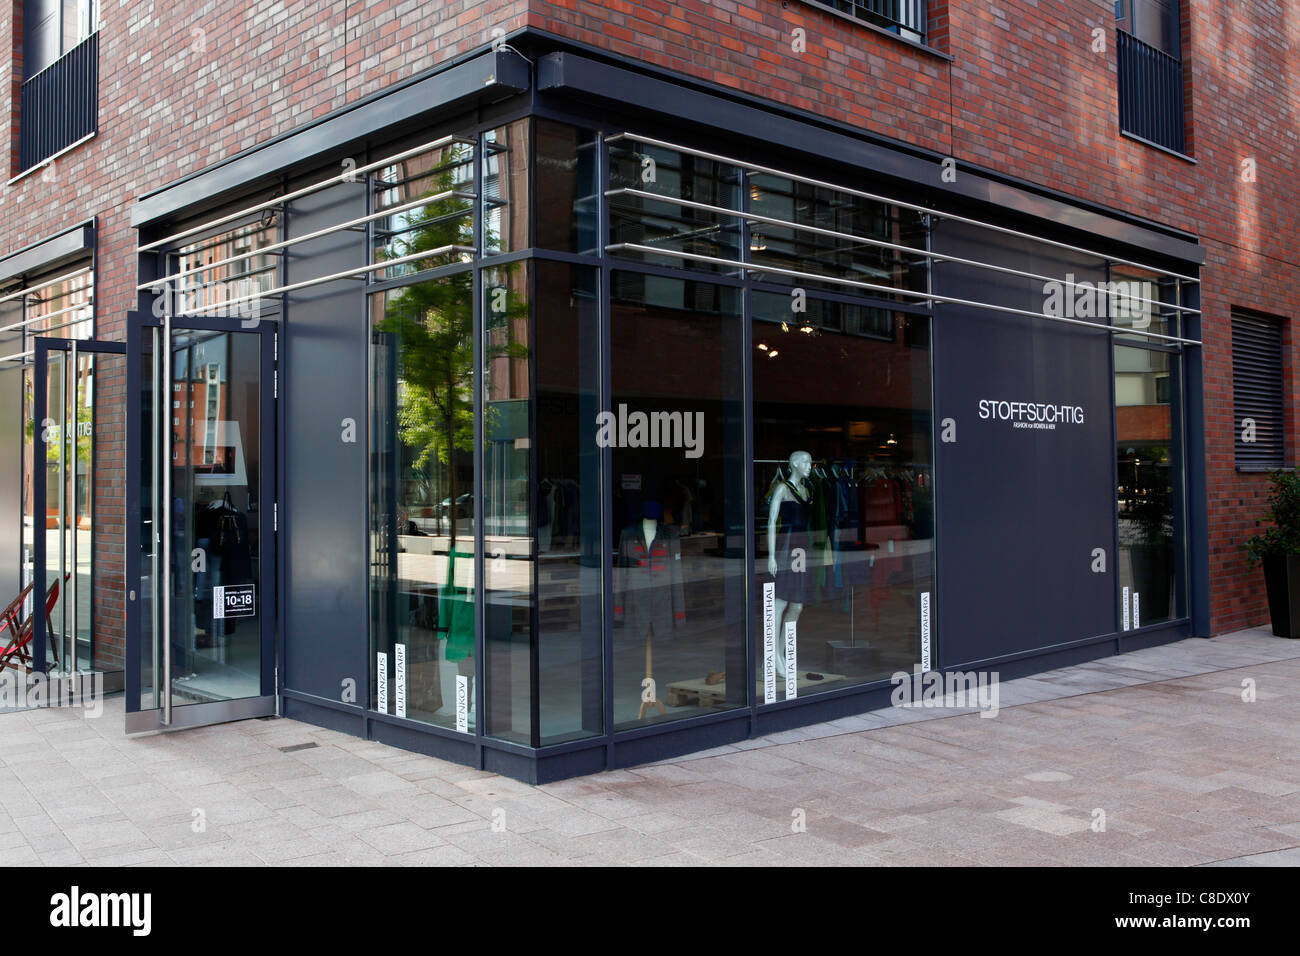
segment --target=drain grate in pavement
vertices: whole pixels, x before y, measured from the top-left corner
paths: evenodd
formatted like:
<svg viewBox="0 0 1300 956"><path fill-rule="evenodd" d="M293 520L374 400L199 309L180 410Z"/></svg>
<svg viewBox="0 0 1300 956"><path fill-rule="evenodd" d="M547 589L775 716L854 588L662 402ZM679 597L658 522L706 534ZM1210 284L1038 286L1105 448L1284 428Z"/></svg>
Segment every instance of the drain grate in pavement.
<svg viewBox="0 0 1300 956"><path fill-rule="evenodd" d="M305 743L277 748L283 753L291 753L316 748L320 745L314 742Z"/></svg>

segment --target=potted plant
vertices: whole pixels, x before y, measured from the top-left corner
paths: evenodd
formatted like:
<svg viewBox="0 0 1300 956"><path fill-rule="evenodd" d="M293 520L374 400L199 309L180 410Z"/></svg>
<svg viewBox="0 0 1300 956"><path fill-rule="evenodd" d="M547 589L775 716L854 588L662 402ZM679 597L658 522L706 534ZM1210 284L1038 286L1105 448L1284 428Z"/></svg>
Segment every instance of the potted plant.
<svg viewBox="0 0 1300 956"><path fill-rule="evenodd" d="M1246 540L1244 546L1249 555L1251 567L1260 562L1263 566L1273 632L1277 637L1300 638L1300 472L1276 470L1270 473L1270 488L1263 520L1272 523Z"/></svg>

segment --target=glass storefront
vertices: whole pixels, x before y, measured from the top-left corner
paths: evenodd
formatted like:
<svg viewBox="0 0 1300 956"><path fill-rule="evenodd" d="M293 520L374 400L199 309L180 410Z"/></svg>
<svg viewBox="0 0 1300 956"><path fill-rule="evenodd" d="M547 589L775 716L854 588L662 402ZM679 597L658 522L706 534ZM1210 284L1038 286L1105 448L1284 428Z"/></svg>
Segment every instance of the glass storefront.
<svg viewBox="0 0 1300 956"><path fill-rule="evenodd" d="M933 591L934 573L928 316L816 299L806 313L791 314L789 296L754 294L755 591L763 627L765 684L772 699L886 678L921 661L921 596ZM787 627L795 639L787 648ZM770 641L774 660L766 664Z"/></svg>
<svg viewBox="0 0 1300 956"><path fill-rule="evenodd" d="M612 396L609 411L597 420L597 443L610 449L609 494L613 551L614 730L651 720L674 719L748 704L743 678L745 655L745 576L743 315L739 288L700 281L615 270L612 274L610 363Z"/></svg>
<svg viewBox="0 0 1300 956"><path fill-rule="evenodd" d="M483 734L527 746L544 746L890 680L892 675L935 663L926 644L936 580L936 504L927 221L919 213L858 194L622 137L606 147L606 249L597 248L599 143L590 134L546 119L487 129L477 144L456 144L383 173L377 207L428 204L383 221L377 261L435 251L380 275L410 283L371 296L370 414L372 709L462 732L477 730L476 700L484 700ZM1121 583L1141 596L1143 625L1184 615L1173 493L1180 471L1170 399L1176 352L1116 345ZM1166 295L1155 273L1124 279L1134 301ZM530 196L530 168L546 172L552 188ZM1176 312L1150 314L1163 334L1177 332ZM1160 507L1159 528L1139 516Z"/></svg>
<svg viewBox="0 0 1300 956"><path fill-rule="evenodd" d="M1108 487L1104 433L1098 467L1031 502L1043 514L1063 496L1088 498L1074 532L1092 550L1116 535L1115 575L1090 582L1123 593L1123 631L1187 618L1181 352L1166 337L1184 335L1182 286L1157 270L1088 271L1113 277L1111 312L1084 312L1055 326L1043 300L1045 274L1078 291L1076 250L1021 234L988 238L970 220L936 252L937 216L924 208L704 151L532 117L496 123L403 148L329 188L341 224L329 248L358 254L320 268L325 280L360 279L352 295L320 293L321 309L286 308L280 362L322 323L310 349L353 333L364 358L331 352L365 392L337 414L357 429L365 525L336 536L344 543L365 537L365 596L345 632L367 630L365 675L355 703L376 735L424 732L434 747L568 755L710 729L791 720L791 703L823 701L826 714L886 698L897 674L947 666L937 619L944 520L994 549L1024 502L993 487L999 517L939 509L954 466L943 444L967 435L962 468L979 467L989 479L1026 458L1040 471L1105 429L1105 406L1114 405L1117 485ZM267 216L182 247L171 263L183 276L180 311L228 307L286 280L275 273L297 210L291 201ZM982 372L1008 392L979 392L1014 408L1086 408L1091 431L980 423L975 377L946 392L934 372L947 339L971 344L992 327L1021 351L990 356ZM202 609L172 627L185 643L174 660L234 646ZM1075 587L1055 570L1078 562L1019 553L1027 586L1046 594ZM307 673L330 702L358 670L361 647ZM214 385L178 357L173 363L189 404ZM331 231L324 202L298 230L310 239ZM1109 601L1089 592L1089 608L1108 619ZM1089 359L1056 376L1061 354ZM334 462L332 435L310 453ZM944 564L945 587L971 585ZM205 589L178 572L185 596ZM1089 619L1085 641L1106 630ZM286 485L303 480L286 461ZM177 533L200 534L186 516ZM365 324L349 327L362 300ZM991 656L1025 654L1002 645Z"/></svg>

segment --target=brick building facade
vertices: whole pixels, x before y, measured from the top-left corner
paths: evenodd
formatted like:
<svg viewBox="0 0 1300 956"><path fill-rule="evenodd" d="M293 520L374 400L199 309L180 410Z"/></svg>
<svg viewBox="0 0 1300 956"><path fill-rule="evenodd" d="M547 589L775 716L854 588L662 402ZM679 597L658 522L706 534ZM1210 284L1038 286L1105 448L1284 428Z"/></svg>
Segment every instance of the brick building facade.
<svg viewBox="0 0 1300 956"><path fill-rule="evenodd" d="M887 147L929 173L915 187L942 187L973 202L998 203L1004 189L1053 203L1061 229L1087 228L1087 215L1099 213L1196 241L1204 251L1200 291L1205 485L1208 490L1208 634L1219 634L1267 620L1261 574L1247 569L1241 545L1261 513L1267 478L1236 467L1231 314L1241 309L1282 320L1287 465L1293 462L1295 341L1289 319L1300 310L1300 235L1297 204L1300 16L1283 0L1227 5L1206 0L1176 0L1183 84L1182 153L1121 132L1118 6L1111 0L928 0L925 38L831 9L855 5L773 0L595 2L526 0L310 4L299 2L104 5L99 17L97 126L93 137L31 169L20 170L21 94L31 3L14 0L0 32L9 74L10 108L0 112L0 141L10 144L7 183L0 187L0 258L20 252L79 223L94 219L95 339L123 341L127 314L140 305L140 236L131 215L140 197L386 93L434 70L469 61L502 39L540 74L540 60L559 50L638 70L648 76ZM116 543L96 550L96 623L107 646L120 643L124 572ZM123 447L109 442L97 448L97 527L120 543ZM728 131L762 140L763 129Z"/></svg>

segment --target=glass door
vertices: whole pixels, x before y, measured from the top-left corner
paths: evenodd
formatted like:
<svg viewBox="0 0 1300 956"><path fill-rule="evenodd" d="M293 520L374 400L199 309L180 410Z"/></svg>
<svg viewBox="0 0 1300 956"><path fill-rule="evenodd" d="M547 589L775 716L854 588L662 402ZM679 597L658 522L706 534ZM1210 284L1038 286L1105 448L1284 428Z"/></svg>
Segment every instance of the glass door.
<svg viewBox="0 0 1300 956"><path fill-rule="evenodd" d="M131 330L129 378L132 400L128 447L128 579L138 585L127 594L127 732L196 726L275 713L275 510L274 327L247 329L236 320L169 318L160 323L138 317Z"/></svg>
<svg viewBox="0 0 1300 956"><path fill-rule="evenodd" d="M96 619L96 601L92 591L93 571L98 557L120 553L120 540L114 540L114 522L99 528L96 519L113 504L96 498L100 475L96 458L103 459L112 467L115 427L121 421L120 393L125 347L122 343L40 337L34 340L33 380L25 468L29 473L29 507L24 511L24 551L31 556L30 570L32 586L26 609L33 621L32 669L53 674L120 673L120 630L111 619Z"/></svg>

